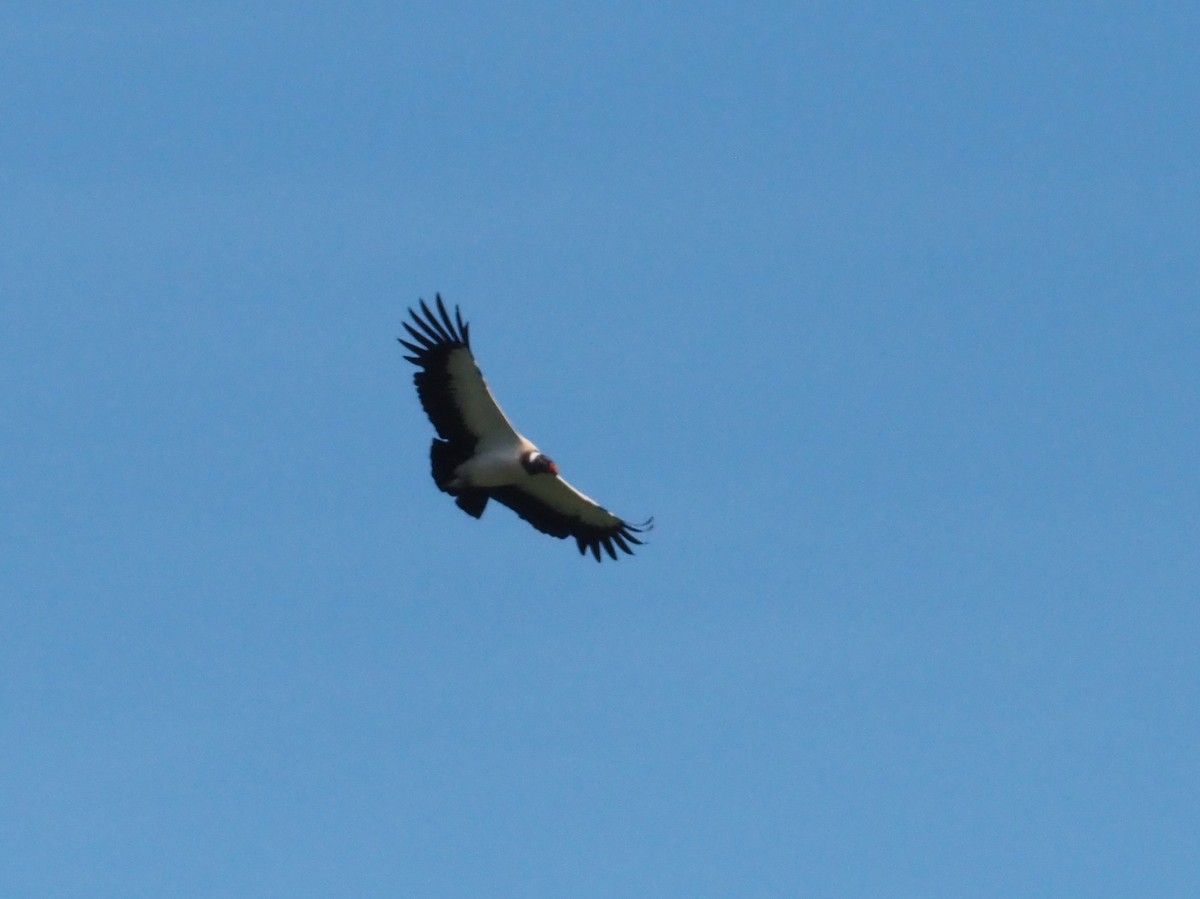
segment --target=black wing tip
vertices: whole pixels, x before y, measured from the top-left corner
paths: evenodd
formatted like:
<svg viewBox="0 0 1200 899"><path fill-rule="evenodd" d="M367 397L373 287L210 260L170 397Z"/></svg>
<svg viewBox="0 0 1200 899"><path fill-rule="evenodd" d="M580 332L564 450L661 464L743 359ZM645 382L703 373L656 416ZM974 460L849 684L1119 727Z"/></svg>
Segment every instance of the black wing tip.
<svg viewBox="0 0 1200 899"><path fill-rule="evenodd" d="M654 519L652 515L644 522L637 524L622 521L619 527L616 529L615 534L624 540L631 542L637 545L645 545L647 542L633 535L638 534L644 534L654 529ZM631 555L633 550L626 549Z"/></svg>
<svg viewBox="0 0 1200 899"><path fill-rule="evenodd" d="M463 321L460 308L456 305L452 319L440 293L435 293L436 313L423 298L419 298L417 306L407 308L412 322L401 322L405 330L422 347L419 351L402 338L398 338L405 347L414 351L418 358L404 357L418 365L424 365L430 361L430 355L439 349L464 347L470 349L468 324Z"/></svg>
<svg viewBox="0 0 1200 899"><path fill-rule="evenodd" d="M601 550L616 562L620 559L619 551L631 556L636 553L630 544L639 546L646 545L646 542L633 535L652 530L654 525L652 516L644 522L637 524L622 522L612 529L575 535L577 547L581 555L585 555L590 551L597 562L603 561Z"/></svg>

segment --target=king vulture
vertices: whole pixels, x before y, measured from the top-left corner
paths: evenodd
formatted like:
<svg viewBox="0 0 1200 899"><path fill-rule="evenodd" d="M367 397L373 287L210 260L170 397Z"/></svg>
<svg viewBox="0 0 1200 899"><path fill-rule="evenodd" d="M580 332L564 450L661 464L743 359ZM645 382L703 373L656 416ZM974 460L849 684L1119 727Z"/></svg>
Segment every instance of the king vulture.
<svg viewBox="0 0 1200 899"><path fill-rule="evenodd" d="M439 489L454 497L459 508L478 519L491 498L508 507L538 530L558 538L574 537L581 554L589 550L599 562L601 547L615 561L617 548L632 555L631 545L643 543L635 535L652 527L652 519L637 527L612 514L559 477L558 465L515 429L496 402L477 365L469 344L469 328L457 307L452 321L439 293L436 297L437 315L421 299L419 312L409 308L413 323L402 323L412 341L398 340L412 355L403 357L418 367L414 380L421 403L438 434L431 446L432 477Z"/></svg>

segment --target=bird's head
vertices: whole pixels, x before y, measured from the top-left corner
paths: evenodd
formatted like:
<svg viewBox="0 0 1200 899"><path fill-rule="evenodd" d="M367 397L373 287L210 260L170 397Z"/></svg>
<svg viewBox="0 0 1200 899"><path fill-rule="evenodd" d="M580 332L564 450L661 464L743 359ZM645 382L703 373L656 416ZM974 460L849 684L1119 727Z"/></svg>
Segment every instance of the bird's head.
<svg viewBox="0 0 1200 899"><path fill-rule="evenodd" d="M523 455L521 460L525 471L531 475L543 474L558 475L560 470L557 465L552 459L537 451L532 451Z"/></svg>

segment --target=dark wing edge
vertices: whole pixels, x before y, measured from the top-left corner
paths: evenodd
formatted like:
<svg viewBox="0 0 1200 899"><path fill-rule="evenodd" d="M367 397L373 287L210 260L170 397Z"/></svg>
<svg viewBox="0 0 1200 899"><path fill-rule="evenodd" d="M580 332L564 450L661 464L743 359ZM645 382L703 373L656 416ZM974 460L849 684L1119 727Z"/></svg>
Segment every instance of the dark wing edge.
<svg viewBox="0 0 1200 899"><path fill-rule="evenodd" d="M415 355L405 357L409 362L428 368L430 355L440 349L453 349L459 347L470 349L469 334L469 325L463 322L460 309L456 304L454 320L450 317L440 293L436 293L435 299L438 315L434 314L423 299L419 299L421 314L415 309L409 308L410 315L420 330L416 330L406 322L402 323L404 328L416 342L417 346L398 337L399 342Z"/></svg>
<svg viewBox="0 0 1200 899"><path fill-rule="evenodd" d="M489 489L491 497L511 509L520 517L541 532L562 539L573 537L581 554L591 551L597 562L602 561L601 548L614 560L618 559L617 548L629 555L635 554L630 544L643 545L643 541L634 536L653 530L653 516L642 523L635 525L618 518L600 507L594 507L612 518L615 523L609 526L589 524L578 517L558 510L536 497L516 486Z"/></svg>
<svg viewBox="0 0 1200 899"><path fill-rule="evenodd" d="M459 350L470 352L469 327L462 319L460 309L456 305L454 319L450 316L439 292L435 297L436 315L422 298L419 302L419 310L409 308L412 323L401 322L412 341L397 337L400 344L411 353L403 358L422 369L413 375L420 401L435 429L442 438L472 450L478 437L466 428L463 418L453 401L449 360L452 353Z"/></svg>

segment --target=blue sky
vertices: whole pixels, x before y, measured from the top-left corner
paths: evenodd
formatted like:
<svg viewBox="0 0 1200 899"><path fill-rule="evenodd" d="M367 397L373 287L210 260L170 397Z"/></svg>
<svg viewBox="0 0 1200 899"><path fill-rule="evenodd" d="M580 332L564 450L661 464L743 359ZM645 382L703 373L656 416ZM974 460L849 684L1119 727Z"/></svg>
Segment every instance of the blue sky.
<svg viewBox="0 0 1200 899"><path fill-rule="evenodd" d="M9 4L0 9L0 459L0 892L11 897L408 896L1196 896L1200 890L1200 591L1197 355L1200 297L1200 15L1191 3L663 4ZM636 557L600 566L495 507L476 523L435 490L426 468L430 434L395 339L407 305L438 292L463 308L482 367L510 416L582 489L630 520L656 515L654 538Z"/></svg>

